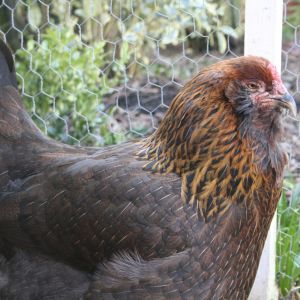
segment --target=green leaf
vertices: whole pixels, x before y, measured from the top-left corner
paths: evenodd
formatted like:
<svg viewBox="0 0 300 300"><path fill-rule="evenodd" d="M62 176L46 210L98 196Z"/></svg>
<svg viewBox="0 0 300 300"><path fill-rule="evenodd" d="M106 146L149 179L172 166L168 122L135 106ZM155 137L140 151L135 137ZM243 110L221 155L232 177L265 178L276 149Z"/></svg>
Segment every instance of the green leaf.
<svg viewBox="0 0 300 300"><path fill-rule="evenodd" d="M300 202L300 183L298 183L292 191L291 203L291 207L294 208L300 207L299 206Z"/></svg>
<svg viewBox="0 0 300 300"><path fill-rule="evenodd" d="M39 6L37 5L39 4L32 4L30 7L30 9L28 15L28 21L30 25L34 28L39 27L41 24L42 18L42 14Z"/></svg>
<svg viewBox="0 0 300 300"><path fill-rule="evenodd" d="M298 270L299 273L300 269L300 254L299 254L295 256L295 261L294 259L295 266Z"/></svg>
<svg viewBox="0 0 300 300"><path fill-rule="evenodd" d="M218 45L218 48L221 54L225 53L225 52L227 48L227 41L223 33L219 31L216 32L216 33Z"/></svg>
<svg viewBox="0 0 300 300"><path fill-rule="evenodd" d="M220 31L221 31L225 34L230 36L234 38L238 38L237 32L231 27L229 26L224 25L220 27Z"/></svg>
<svg viewBox="0 0 300 300"><path fill-rule="evenodd" d="M176 44L177 39L178 41L179 30L174 28L175 27L168 27L162 37L162 43L166 45L169 44Z"/></svg>

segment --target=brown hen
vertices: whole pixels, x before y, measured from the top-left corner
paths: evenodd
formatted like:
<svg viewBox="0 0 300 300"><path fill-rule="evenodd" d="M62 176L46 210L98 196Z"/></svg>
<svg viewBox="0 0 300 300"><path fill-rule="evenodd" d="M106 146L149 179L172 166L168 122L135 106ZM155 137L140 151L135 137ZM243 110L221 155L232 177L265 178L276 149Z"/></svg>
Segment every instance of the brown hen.
<svg viewBox="0 0 300 300"><path fill-rule="evenodd" d="M246 299L253 283L267 232L281 192L283 169L287 159L281 146L282 134L281 118L287 110L295 112L295 104L292 97L287 93L277 72L271 62L259 57L242 57L220 62L205 69L188 82L176 97L157 131L143 141L97 149L66 146L46 138L35 126L25 111L16 88L11 57L6 47L2 45L0 72L0 233L3 253L7 256L6 268L15 270L12 248L19 248L30 254L26 267L31 270L28 282L46 273L53 285L36 287L31 293L42 299L46 289L56 293L53 299L63 299L65 291L56 289L63 263L75 268L74 277L79 278L78 270L83 274L96 272L84 299ZM10 296L21 274L12 277L2 294ZM37 266L35 255L47 258ZM81 288L78 297L83 293Z"/></svg>

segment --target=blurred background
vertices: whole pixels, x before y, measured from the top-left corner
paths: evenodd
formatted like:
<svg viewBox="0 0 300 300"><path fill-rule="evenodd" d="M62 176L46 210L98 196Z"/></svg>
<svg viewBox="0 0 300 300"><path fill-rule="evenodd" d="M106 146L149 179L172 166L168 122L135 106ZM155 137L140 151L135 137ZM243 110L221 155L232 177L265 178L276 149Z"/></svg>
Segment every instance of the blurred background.
<svg viewBox="0 0 300 300"><path fill-rule="evenodd" d="M243 55L244 23L244 0L220 0L99 0L0 0L0 37L8 42L14 52L19 85L27 110L39 128L49 136L65 143L86 146L99 146L117 143L130 139L142 137L149 134L156 129L173 98L184 83L205 66L222 59ZM281 299L300 299L300 130L299 121L291 119L286 121L287 135L291 157L289 169L286 173L284 192L278 208L277 258L276 264L277 280ZM288 1L284 0L282 56L282 76L286 86L300 105L300 0Z"/></svg>

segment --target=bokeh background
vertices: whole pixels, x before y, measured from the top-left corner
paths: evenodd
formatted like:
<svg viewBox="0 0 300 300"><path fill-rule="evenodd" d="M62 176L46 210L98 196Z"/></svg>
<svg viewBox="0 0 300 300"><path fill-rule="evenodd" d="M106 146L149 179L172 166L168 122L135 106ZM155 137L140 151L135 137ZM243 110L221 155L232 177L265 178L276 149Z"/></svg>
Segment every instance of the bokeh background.
<svg viewBox="0 0 300 300"><path fill-rule="evenodd" d="M148 135L156 129L173 98L184 83L205 66L222 59L243 55L244 23L244 0L124 0L0 0L0 37L10 44L15 56L19 87L22 93L26 108L39 128L51 137L66 143L85 146L102 146ZM298 120L289 118L286 122L287 140L291 158L284 185L284 191L278 210L277 257L276 265L277 279L281 299L300 299L300 128ZM288 89L300 105L300 0L284 0L282 56L282 77Z"/></svg>

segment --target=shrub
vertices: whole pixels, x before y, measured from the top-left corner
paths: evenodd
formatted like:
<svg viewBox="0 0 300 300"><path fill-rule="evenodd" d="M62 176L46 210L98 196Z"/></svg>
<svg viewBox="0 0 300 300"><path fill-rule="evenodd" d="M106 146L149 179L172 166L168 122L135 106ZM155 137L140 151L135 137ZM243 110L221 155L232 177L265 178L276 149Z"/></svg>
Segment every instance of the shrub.
<svg viewBox="0 0 300 300"><path fill-rule="evenodd" d="M71 29L66 27L57 29L53 27L49 27L42 36L42 40L39 44L32 40L28 41L25 49L19 49L16 54L16 68L22 82L26 108L32 111L33 117L39 127L47 132L49 136L72 144L80 141L84 144L111 144L123 139L124 135L116 135L110 131L109 122L109 114L103 114L104 107L102 101L102 97L111 91L111 87L119 85L122 77L122 60L126 62L126 53L121 57L120 64L114 64L114 73L111 78L103 71L108 63L104 50L106 44L102 41L95 42L92 47L83 44L78 36Z"/></svg>

